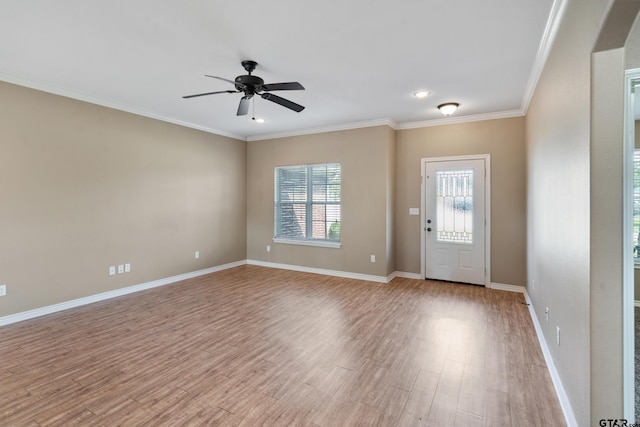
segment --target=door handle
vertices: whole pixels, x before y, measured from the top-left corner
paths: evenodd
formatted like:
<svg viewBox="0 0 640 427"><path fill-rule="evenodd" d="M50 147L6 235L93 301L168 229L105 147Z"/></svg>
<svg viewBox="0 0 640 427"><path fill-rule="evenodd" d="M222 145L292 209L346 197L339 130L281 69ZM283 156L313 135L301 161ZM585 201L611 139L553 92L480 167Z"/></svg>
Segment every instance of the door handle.
<svg viewBox="0 0 640 427"><path fill-rule="evenodd" d="M426 231L431 232L432 229L430 227L426 229L428 230Z"/></svg>

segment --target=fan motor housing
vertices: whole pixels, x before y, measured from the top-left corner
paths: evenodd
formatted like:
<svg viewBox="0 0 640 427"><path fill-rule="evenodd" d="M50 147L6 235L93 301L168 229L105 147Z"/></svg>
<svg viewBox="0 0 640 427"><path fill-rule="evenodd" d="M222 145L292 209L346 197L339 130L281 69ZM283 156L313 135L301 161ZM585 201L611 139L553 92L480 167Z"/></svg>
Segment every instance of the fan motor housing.
<svg viewBox="0 0 640 427"><path fill-rule="evenodd" d="M264 83L263 79L257 76L247 75L242 75L235 78L236 85L235 86L237 91L244 91L248 90L253 93L261 92L261 87Z"/></svg>

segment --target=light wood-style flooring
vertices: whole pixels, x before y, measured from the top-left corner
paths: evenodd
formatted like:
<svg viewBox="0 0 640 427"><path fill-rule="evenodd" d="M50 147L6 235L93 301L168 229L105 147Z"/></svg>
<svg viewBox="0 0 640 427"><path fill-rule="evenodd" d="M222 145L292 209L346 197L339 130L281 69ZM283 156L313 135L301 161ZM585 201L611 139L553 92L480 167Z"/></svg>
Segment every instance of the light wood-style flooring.
<svg viewBox="0 0 640 427"><path fill-rule="evenodd" d="M193 425L288 426L560 426L565 424L523 295L473 286L402 278L383 284L252 266L242 266L190 280L50 315L0 328L0 426L189 426Z"/></svg>

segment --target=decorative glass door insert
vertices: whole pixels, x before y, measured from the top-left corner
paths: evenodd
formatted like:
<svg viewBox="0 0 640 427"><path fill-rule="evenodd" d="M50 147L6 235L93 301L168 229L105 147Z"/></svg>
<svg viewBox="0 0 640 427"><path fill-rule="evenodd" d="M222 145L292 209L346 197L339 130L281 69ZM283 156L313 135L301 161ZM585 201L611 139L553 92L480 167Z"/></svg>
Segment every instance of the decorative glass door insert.
<svg viewBox="0 0 640 427"><path fill-rule="evenodd" d="M473 170L438 170L436 174L437 193L436 191L437 238L438 242L473 244Z"/></svg>

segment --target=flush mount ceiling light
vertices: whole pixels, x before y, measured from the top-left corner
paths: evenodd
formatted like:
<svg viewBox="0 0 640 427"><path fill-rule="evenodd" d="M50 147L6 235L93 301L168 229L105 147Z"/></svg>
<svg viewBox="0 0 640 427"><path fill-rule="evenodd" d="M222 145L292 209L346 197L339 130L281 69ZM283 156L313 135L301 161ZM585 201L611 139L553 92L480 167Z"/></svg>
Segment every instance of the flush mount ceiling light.
<svg viewBox="0 0 640 427"><path fill-rule="evenodd" d="M429 95L429 92L427 91L418 91L414 93L414 96L418 98L423 98Z"/></svg>
<svg viewBox="0 0 640 427"><path fill-rule="evenodd" d="M455 112L459 106L459 105L460 104L451 102L452 103L447 103L441 104L437 107L445 116L449 116Z"/></svg>

